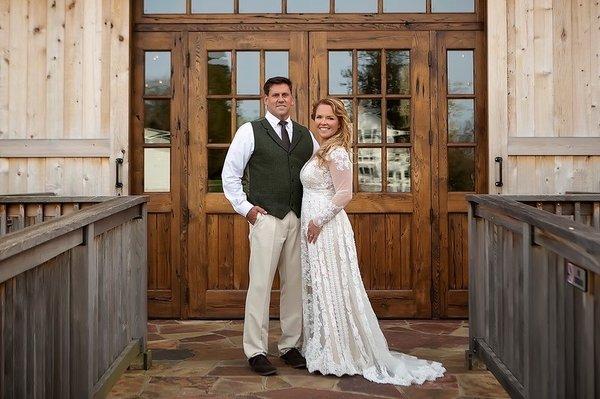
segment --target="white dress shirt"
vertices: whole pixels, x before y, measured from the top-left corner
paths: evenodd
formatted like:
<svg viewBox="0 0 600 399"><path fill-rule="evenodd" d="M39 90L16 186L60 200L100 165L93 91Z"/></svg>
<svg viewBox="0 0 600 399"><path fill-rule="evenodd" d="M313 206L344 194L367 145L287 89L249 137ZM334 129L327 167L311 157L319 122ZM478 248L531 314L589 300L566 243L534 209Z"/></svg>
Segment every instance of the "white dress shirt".
<svg viewBox="0 0 600 399"><path fill-rule="evenodd" d="M232 141L227 153L224 163L222 173L222 180L223 190L226 197L230 202L236 212L245 217L253 206L247 199L242 186L242 179L247 164L254 150L254 133L251 123L247 122L238 129ZM265 117L281 140L281 129L278 118L267 111ZM290 117L288 116L286 128L291 144L293 135L293 125ZM319 148L319 145L312 133L310 135L313 142L313 156Z"/></svg>

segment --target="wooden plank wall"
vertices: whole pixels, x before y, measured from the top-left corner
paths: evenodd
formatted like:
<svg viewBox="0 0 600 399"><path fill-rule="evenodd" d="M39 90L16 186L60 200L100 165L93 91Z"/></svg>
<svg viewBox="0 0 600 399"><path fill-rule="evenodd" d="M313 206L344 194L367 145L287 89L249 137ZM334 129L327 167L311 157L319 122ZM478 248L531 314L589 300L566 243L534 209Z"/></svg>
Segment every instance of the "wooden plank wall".
<svg viewBox="0 0 600 399"><path fill-rule="evenodd" d="M53 192L62 195L115 195L115 158L125 155L122 176L128 176L128 126L130 63L129 51L130 35L129 1L113 0L0 0L0 194L12 193ZM50 146L41 154L29 158L25 145L40 145L33 140L54 139L60 144ZM107 143L104 154L84 155L87 144L79 139L98 139L98 143ZM1 140L8 140L24 150L3 153ZM66 157L57 150L66 145L70 146L72 155ZM123 194L128 193L128 181L124 178Z"/></svg>
<svg viewBox="0 0 600 399"><path fill-rule="evenodd" d="M489 193L510 194L561 194L567 191L600 191L600 3L595 0L509 0L488 2L488 62L490 165ZM504 187L499 188L494 185L499 173L498 165L493 161L498 155L504 158Z"/></svg>

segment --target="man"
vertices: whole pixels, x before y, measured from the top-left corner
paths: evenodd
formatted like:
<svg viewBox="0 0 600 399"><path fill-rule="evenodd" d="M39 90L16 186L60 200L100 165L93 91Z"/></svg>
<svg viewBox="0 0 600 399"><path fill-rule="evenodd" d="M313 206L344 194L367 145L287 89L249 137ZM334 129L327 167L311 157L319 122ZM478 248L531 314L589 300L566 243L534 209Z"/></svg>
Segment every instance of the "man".
<svg viewBox="0 0 600 399"><path fill-rule="evenodd" d="M300 244L300 212L302 197L302 187L299 176L302 167L318 149L318 144L307 128L292 121L290 117L291 108L294 104L291 81L283 77L274 77L267 80L264 85L265 117L242 125L236 133L227 154L222 173L223 188L225 195L236 211L247 219L250 224L250 256L249 269L250 279L246 300L243 341L244 352L252 369L260 375L272 375L278 371L267 358L270 293L275 272L278 267L281 285L280 294L280 320L282 335L278 345L280 356L285 363L295 368L306 368L306 361L298 349L302 330L302 306ZM247 196L242 187L242 179L244 175L247 180Z"/></svg>

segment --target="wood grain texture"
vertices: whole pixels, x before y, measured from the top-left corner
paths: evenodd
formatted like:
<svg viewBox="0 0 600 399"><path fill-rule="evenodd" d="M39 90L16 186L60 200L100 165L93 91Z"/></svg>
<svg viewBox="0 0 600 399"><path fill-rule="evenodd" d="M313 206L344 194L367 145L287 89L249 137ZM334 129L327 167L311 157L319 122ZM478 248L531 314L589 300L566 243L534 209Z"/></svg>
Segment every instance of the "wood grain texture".
<svg viewBox="0 0 600 399"><path fill-rule="evenodd" d="M80 211L60 216L60 212L79 204L68 203L63 207L43 202L2 205L12 215L20 215L27 223L18 222L23 229L0 239L0 243L9 245L15 236L22 242L21 251L1 261L3 271L10 269L9 262L14 261L20 265L36 264L0 283L0 370L2 370L0 396L47 397L90 397L94 389L109 389L132 359L124 360L122 354L135 341L137 355L146 349L146 318L145 237L146 211L130 199L122 198L116 201L126 209L104 204L92 205ZM57 243L84 231L85 243L79 236L78 243L63 248ZM128 303L138 303L135 313L127 310ZM139 268L133 278L128 278L128 272L133 267ZM99 232L95 226L110 225L110 229ZM123 212L134 211L128 218L122 218ZM43 224L45 212L52 218ZM125 296L131 296L135 301L124 301ZM130 252L128 243L134 244L134 249ZM52 234L45 231L49 223ZM116 218L117 224L106 220ZM100 214L100 219L93 219L95 214ZM23 228L26 223L32 224L29 228ZM4 247L1 254L8 253Z"/></svg>
<svg viewBox="0 0 600 399"><path fill-rule="evenodd" d="M503 197L498 201L493 197L471 196L471 205L476 209L469 214L470 260L471 277L470 328L471 348L478 339L484 342L496 360L483 356L485 363L506 388L522 397L597 397L597 371L592 367L598 354L590 350L598 339L593 334L599 313L594 303L596 292L591 288L586 292L576 289L566 282L565 261L570 260L588 270L588 277L595 281L600 270L596 265L600 252L600 237L587 226L593 226L593 214L599 199L598 195L590 196L571 195L554 197ZM581 244L581 239L574 235L565 241L564 235L574 231L584 232L593 248L572 250ZM576 258L583 252L593 255L591 261ZM495 207L482 211L485 204L491 205L486 199L492 200ZM513 204L512 212L500 203ZM538 364L550 365L541 371ZM525 201L526 207L515 201ZM522 226L521 232L517 227L520 222Z"/></svg>
<svg viewBox="0 0 600 399"><path fill-rule="evenodd" d="M23 1L5 0L0 5L0 124L0 139L49 139L54 141L45 145L53 149L47 153L20 151L26 147L12 148L10 141L1 146L0 193L28 193L48 185L57 193L80 194L89 193L106 195L115 193L108 180L114 181L114 158L128 154L129 108L129 3L108 0L88 1L74 1L58 0L51 2L40 0ZM78 184L86 180L85 171L79 167L79 162L70 163L64 159L80 155L108 159L92 161L99 168L91 184ZM108 146L101 154L84 148L73 146L62 139L104 139ZM127 177L129 157L125 156L123 172ZM61 164L64 172L58 174L54 165ZM128 192L128 180L124 179L124 193ZM45 173L23 173L24 170L33 171L41 170ZM43 159L29 159L30 155ZM55 158L48 163L47 158Z"/></svg>
<svg viewBox="0 0 600 399"><path fill-rule="evenodd" d="M504 194L519 193L559 194L568 191L579 191L584 185L588 191L598 190L598 161L596 141L600 135L599 111L600 87L598 34L600 9L596 1L586 0L575 2L560 0L510 0L506 2L489 2L488 7L488 30L489 66L488 85L490 89L489 104L489 127L490 131L489 166L492 171L494 157L502 156L504 160L504 188L494 187L495 178L489 178L490 191Z"/></svg>

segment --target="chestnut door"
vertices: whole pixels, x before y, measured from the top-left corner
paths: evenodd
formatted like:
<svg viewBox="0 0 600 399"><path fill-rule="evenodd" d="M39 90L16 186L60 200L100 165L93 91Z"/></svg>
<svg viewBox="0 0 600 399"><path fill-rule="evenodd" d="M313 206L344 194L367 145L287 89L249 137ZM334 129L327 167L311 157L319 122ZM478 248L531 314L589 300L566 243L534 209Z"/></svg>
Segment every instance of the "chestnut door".
<svg viewBox="0 0 600 399"><path fill-rule="evenodd" d="M135 36L133 54L134 59L133 70L132 114L131 190L133 194L149 195L148 213L148 317L180 317L182 308L182 290L181 269L185 262L182 258L181 233L183 208L180 202L183 195L182 184L185 180L183 169L185 150L183 134L185 130L185 98L181 90L186 80L186 70L184 60L181 33L161 32L151 32Z"/></svg>
<svg viewBox="0 0 600 399"><path fill-rule="evenodd" d="M483 31L464 32L432 32L432 104L433 192L433 247L432 256L434 273L432 310L434 316L468 318L468 260L467 203L465 196L470 193L485 193L487 189L487 158L485 49L485 35Z"/></svg>
<svg viewBox="0 0 600 399"><path fill-rule="evenodd" d="M415 317L425 318L431 315L430 297L431 279L431 173L430 164L431 152L429 143L430 115L429 32L316 32L310 34L310 91L311 101L327 96L339 97L345 103L353 121L354 185L354 197L347 209L355 234L362 277L375 311L379 317L390 318Z"/></svg>
<svg viewBox="0 0 600 399"><path fill-rule="evenodd" d="M188 195L189 223L187 227L188 247L187 281L188 285L189 317L219 318L242 317L248 283L248 222L235 213L222 192L221 173L224 157L237 127L264 114L261 92L266 76L289 76L295 85L293 91L296 101L292 117L304 125L308 122L308 95L307 34L295 32L271 32L257 33L238 32L234 33L189 33L190 64L189 75L189 152ZM272 314L277 316L279 282L277 277L273 285Z"/></svg>

